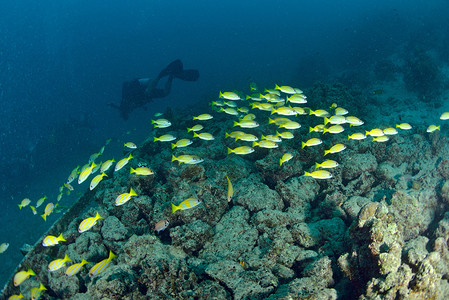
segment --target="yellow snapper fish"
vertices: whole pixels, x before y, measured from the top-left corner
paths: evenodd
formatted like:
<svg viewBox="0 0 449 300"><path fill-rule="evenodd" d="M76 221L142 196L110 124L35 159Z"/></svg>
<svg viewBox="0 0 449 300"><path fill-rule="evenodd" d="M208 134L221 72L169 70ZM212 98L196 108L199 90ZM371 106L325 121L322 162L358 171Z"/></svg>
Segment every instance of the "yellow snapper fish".
<svg viewBox="0 0 449 300"><path fill-rule="evenodd" d="M51 272L53 272L65 266L66 262L71 261L71 260L66 253L63 259L57 259L50 262L48 266L48 270Z"/></svg>
<svg viewBox="0 0 449 300"><path fill-rule="evenodd" d="M130 149L136 149L137 147L137 145L135 143L131 142L126 142L128 143L124 143L124 147L126 147Z"/></svg>
<svg viewBox="0 0 449 300"><path fill-rule="evenodd" d="M282 142L282 140L279 136L275 135L268 135L266 136L262 135L261 138L263 140L267 140L277 143Z"/></svg>
<svg viewBox="0 0 449 300"><path fill-rule="evenodd" d="M397 123L396 128L399 128L403 130L408 130L412 129L412 126L410 124L406 123L400 123L402 124L398 124Z"/></svg>
<svg viewBox="0 0 449 300"><path fill-rule="evenodd" d="M241 100L241 97L237 94L233 92L226 92L222 93L220 90L219 94L219 98L223 98L229 100Z"/></svg>
<svg viewBox="0 0 449 300"><path fill-rule="evenodd" d="M293 133L286 131L288 132L281 132L283 133L277 132L276 131L276 136L278 136L282 138L283 139L293 139L294 137Z"/></svg>
<svg viewBox="0 0 449 300"><path fill-rule="evenodd" d="M304 176L309 176L316 179L328 179L332 178L332 174L329 172L325 170L318 170L310 173L309 172L305 172Z"/></svg>
<svg viewBox="0 0 449 300"><path fill-rule="evenodd" d="M373 142L387 142L389 139L389 137L385 135L377 137L373 137Z"/></svg>
<svg viewBox="0 0 449 300"><path fill-rule="evenodd" d="M268 93L269 94L263 95L261 95L262 100L263 99L265 99L269 102L277 103L278 102L285 101L277 95Z"/></svg>
<svg viewBox="0 0 449 300"><path fill-rule="evenodd" d="M60 192L57 197L57 201L59 202L62 198L63 194L63 192ZM70 193L70 191L69 191L66 193Z"/></svg>
<svg viewBox="0 0 449 300"><path fill-rule="evenodd" d="M365 134L358 132L360 133L355 133L351 135L348 135L348 141L349 139L358 140L362 140L366 138Z"/></svg>
<svg viewBox="0 0 449 300"><path fill-rule="evenodd" d="M4 253L8 248L9 247L9 243L2 243L0 246L0 254Z"/></svg>
<svg viewBox="0 0 449 300"><path fill-rule="evenodd" d="M198 120L202 121L209 120L213 118L213 116L209 114L200 114L202 115L195 116L194 115L193 120Z"/></svg>
<svg viewBox="0 0 449 300"><path fill-rule="evenodd" d="M190 128L187 128L188 133L189 132L191 131L195 132L200 131L204 128L203 125L199 124L197 124Z"/></svg>
<svg viewBox="0 0 449 300"><path fill-rule="evenodd" d="M328 123L337 125L347 123L347 121L345 117L341 115L336 115L329 117L330 118L324 117L324 124L327 125Z"/></svg>
<svg viewBox="0 0 449 300"><path fill-rule="evenodd" d="M254 136L256 135L250 134L243 134L235 137L235 141L239 140L252 142L254 141L258 141L258 137Z"/></svg>
<svg viewBox="0 0 449 300"><path fill-rule="evenodd" d="M30 299L32 300L36 300L40 299L41 295L42 295L43 291L47 290L47 289L41 282L39 287L37 287L31 288L30 293Z"/></svg>
<svg viewBox="0 0 449 300"><path fill-rule="evenodd" d="M448 120L449 118L449 112L444 112L440 117L441 120Z"/></svg>
<svg viewBox="0 0 449 300"><path fill-rule="evenodd" d="M194 138L197 137L203 140L214 140L214 138L212 134L205 132L199 134L198 135L195 131L193 135Z"/></svg>
<svg viewBox="0 0 449 300"><path fill-rule="evenodd" d="M46 217L50 215L53 211L55 207L56 206L52 203L48 203L45 208L44 210L44 214L41 215L41 216L44 220L45 221L46 221ZM57 203L56 205L58 205Z"/></svg>
<svg viewBox="0 0 449 300"><path fill-rule="evenodd" d="M377 137L385 135L382 129L376 128L369 131L365 131L365 135L368 136Z"/></svg>
<svg viewBox="0 0 449 300"><path fill-rule="evenodd" d="M279 146L276 143L270 140L262 140L259 142L253 142L252 147L259 146L257 147L266 148L276 148Z"/></svg>
<svg viewBox="0 0 449 300"><path fill-rule="evenodd" d="M152 175L155 173L152 170L147 167L139 167L135 169L134 170L131 166L130 170L130 174L134 174L144 176Z"/></svg>
<svg viewBox="0 0 449 300"><path fill-rule="evenodd" d="M290 130L298 129L302 126L297 122L293 121L290 121L279 125L278 127L281 128L289 129Z"/></svg>
<svg viewBox="0 0 449 300"><path fill-rule="evenodd" d="M90 184L90 190L93 190L103 179L103 177L107 177L107 173L106 175L103 171L103 173L95 176L92 180Z"/></svg>
<svg viewBox="0 0 449 300"><path fill-rule="evenodd" d="M86 180L91 174L93 169L97 166L94 161L93 163L92 161L91 166L88 167L81 172L78 179L78 184L80 184Z"/></svg>
<svg viewBox="0 0 449 300"><path fill-rule="evenodd" d="M74 189L72 185L68 183L64 183L64 187L65 187L70 191L74 191Z"/></svg>
<svg viewBox="0 0 449 300"><path fill-rule="evenodd" d="M102 172L102 173L107 171L112 165L115 162L114 157L113 159L105 161L101 166L100 168L100 172Z"/></svg>
<svg viewBox="0 0 449 300"><path fill-rule="evenodd" d="M273 104L269 103L252 103L252 109L254 109L256 108L263 111L272 111L273 107L274 107Z"/></svg>
<svg viewBox="0 0 449 300"><path fill-rule="evenodd" d="M126 203L130 200L132 196L138 196L136 192L131 188L129 193L123 193L118 196L115 201L115 205L118 206L124 205Z"/></svg>
<svg viewBox="0 0 449 300"><path fill-rule="evenodd" d="M21 208L28 206L31 202L32 201L28 198L24 198L21 202L22 203L18 204L19 209L23 209Z"/></svg>
<svg viewBox="0 0 449 300"><path fill-rule="evenodd" d="M300 107L292 107L292 109L296 111L297 115L307 115L307 114L304 108Z"/></svg>
<svg viewBox="0 0 449 300"><path fill-rule="evenodd" d="M102 153L98 152L99 153L95 153L90 156L88 162L91 163L95 161L101 154L102 156Z"/></svg>
<svg viewBox="0 0 449 300"><path fill-rule="evenodd" d="M247 107L239 107L241 108L237 108L237 112L238 111L242 113L247 114L249 112L249 108Z"/></svg>
<svg viewBox="0 0 449 300"><path fill-rule="evenodd" d="M34 206L30 206L31 211L32 209L33 215L35 215L37 214L37 212Z"/></svg>
<svg viewBox="0 0 449 300"><path fill-rule="evenodd" d="M159 119L155 120L151 120L152 124L154 124L154 128L166 128L171 126L172 125L170 121L166 119Z"/></svg>
<svg viewBox="0 0 449 300"><path fill-rule="evenodd" d="M43 240L42 245L45 247L49 247L54 246L58 244L62 241L63 242L67 241L63 238L63 234L61 233L58 237L50 235L46 236Z"/></svg>
<svg viewBox="0 0 449 300"><path fill-rule="evenodd" d="M82 262L74 264L67 268L66 272L65 270L65 275L68 277L75 275L81 270L84 265L88 263L83 257Z"/></svg>
<svg viewBox="0 0 449 300"><path fill-rule="evenodd" d="M45 196L41 198L38 200L37 199L36 208L40 207L47 198L46 194Z"/></svg>
<svg viewBox="0 0 449 300"><path fill-rule="evenodd" d="M192 144L194 142L189 139L181 139L176 142L177 143L174 143L170 144L172 145L172 149L177 148L175 147L179 148L186 147Z"/></svg>
<svg viewBox="0 0 449 300"><path fill-rule="evenodd" d="M318 117L326 117L330 115L328 112L322 109L319 109L315 111L311 110L310 109L309 115L314 115Z"/></svg>
<svg viewBox="0 0 449 300"><path fill-rule="evenodd" d="M158 141L163 142L170 142L176 139L176 137L170 134L166 134L164 135L163 135L159 137L154 137L154 142Z"/></svg>
<svg viewBox="0 0 449 300"><path fill-rule="evenodd" d="M259 125L256 121L252 120L242 120L238 122L236 121L234 121L234 127L237 126L244 128L255 128L259 126Z"/></svg>
<svg viewBox="0 0 449 300"><path fill-rule="evenodd" d="M172 162L174 161L178 161L180 166L181 163L190 164L196 164L200 163L204 161L203 159L195 155L181 155L177 157L174 156L176 155L172 155Z"/></svg>
<svg viewBox="0 0 449 300"><path fill-rule="evenodd" d="M326 134L324 133L328 132L332 134L336 134L340 133L344 131L344 128L340 125L334 125L328 128L324 128L323 130L323 134Z"/></svg>
<svg viewBox="0 0 449 300"><path fill-rule="evenodd" d="M278 126L291 122L293 121L287 118L282 117L278 117L274 119L268 118L268 124L273 124L273 123L277 125Z"/></svg>
<svg viewBox="0 0 449 300"><path fill-rule="evenodd" d="M316 126L312 128L313 127L309 127L309 133L314 132L323 132L324 130L325 125L323 124L320 124L316 125Z"/></svg>
<svg viewBox="0 0 449 300"><path fill-rule="evenodd" d="M194 207L200 204L201 202L201 201L195 198L188 198L180 203L179 205L174 205L172 202L172 213L174 213L178 210L186 210Z"/></svg>
<svg viewBox="0 0 449 300"><path fill-rule="evenodd" d="M15 274L14 279L14 286L18 286L26 280L31 276L36 276L35 272L31 269L30 268L26 271L21 271Z"/></svg>
<svg viewBox="0 0 449 300"><path fill-rule="evenodd" d="M440 130L440 126L433 125L429 125L426 131L426 132L431 133L437 130L441 131Z"/></svg>
<svg viewBox="0 0 449 300"><path fill-rule="evenodd" d="M274 108L273 107L271 114L272 114L276 113L280 115L291 116L296 116L297 114L297 112L293 109L291 107L287 107L283 106L284 107Z"/></svg>
<svg viewBox="0 0 449 300"><path fill-rule="evenodd" d="M302 142L302 148L315 146L322 144L324 142L320 139L316 138L312 138L305 142Z"/></svg>
<svg viewBox="0 0 449 300"><path fill-rule="evenodd" d="M345 109L341 107L336 107L335 110L335 115L344 115L348 114L348 111Z"/></svg>
<svg viewBox="0 0 449 300"><path fill-rule="evenodd" d="M240 131L233 131L235 132L231 132L229 135L229 133L225 133L225 138L229 138L228 137L232 138L236 138L240 136L245 134L244 132Z"/></svg>
<svg viewBox="0 0 449 300"><path fill-rule="evenodd" d="M275 89L264 89L264 92L272 94L279 96L281 95L280 91Z"/></svg>
<svg viewBox="0 0 449 300"><path fill-rule="evenodd" d="M228 202L230 202L233 196L234 192L232 184L228 176L226 174L226 177L228 184L227 201Z"/></svg>
<svg viewBox="0 0 449 300"><path fill-rule="evenodd" d="M289 86L278 86L276 83L275 88L275 89L279 90L284 93L289 94L296 94L296 93L295 89Z"/></svg>
<svg viewBox="0 0 449 300"><path fill-rule="evenodd" d="M18 293L20 294L14 294L9 297L8 296L8 300L15 300L22 299L25 297L21 294L23 293Z"/></svg>
<svg viewBox="0 0 449 300"><path fill-rule="evenodd" d="M97 220L102 219L97 210L95 217L90 217L83 220L80 224L78 230L79 233L85 232L86 231L93 227L97 222Z"/></svg>
<svg viewBox="0 0 449 300"><path fill-rule="evenodd" d="M77 176L79 168L80 168L79 164L75 169L73 169L68 178L66 182L68 184L69 184L74 181Z"/></svg>
<svg viewBox="0 0 449 300"><path fill-rule="evenodd" d="M219 112L223 112L227 114L237 116L239 115L238 111L231 107L227 107L229 108L220 108Z"/></svg>
<svg viewBox="0 0 449 300"><path fill-rule="evenodd" d="M346 119L347 123L349 123L351 128L351 126L360 126L364 124L364 122L358 118L353 116L347 116Z"/></svg>
<svg viewBox="0 0 449 300"><path fill-rule="evenodd" d="M333 146L328 150L326 150L324 151L324 155L325 157L328 153L332 153L331 154L340 152L346 149L346 146L343 144L337 144Z"/></svg>
<svg viewBox="0 0 449 300"><path fill-rule="evenodd" d="M129 160L130 160L134 157L130 154L127 158L124 158L119 161L115 166L115 167L114 171L118 171L123 168L127 163L128 165Z"/></svg>
<svg viewBox="0 0 449 300"><path fill-rule="evenodd" d="M316 163L315 166L316 169L320 168L327 169L338 167L339 165L336 161L332 160L327 160L321 163Z"/></svg>
<svg viewBox="0 0 449 300"><path fill-rule="evenodd" d="M255 151L253 148L246 146L242 146L234 149L228 148L228 154L233 153L240 155L244 155L249 154Z"/></svg>
<svg viewBox="0 0 449 300"><path fill-rule="evenodd" d="M280 166L282 166L282 164L292 159L293 157L294 156L290 153L285 153L280 160Z"/></svg>
<svg viewBox="0 0 449 300"><path fill-rule="evenodd" d="M386 135L394 135L398 134L398 132L395 128L389 127L391 128L387 128L383 130L383 133Z"/></svg>
<svg viewBox="0 0 449 300"><path fill-rule="evenodd" d="M285 98L287 99L287 102L289 102L297 104L303 104L307 103L307 101L304 95L300 94L294 94L289 97Z"/></svg>
<svg viewBox="0 0 449 300"><path fill-rule="evenodd" d="M116 257L116 255L111 251L109 252L109 256L108 258L101 261L93 266L89 271L89 277L92 277L97 275L105 270L110 264L112 259Z"/></svg>

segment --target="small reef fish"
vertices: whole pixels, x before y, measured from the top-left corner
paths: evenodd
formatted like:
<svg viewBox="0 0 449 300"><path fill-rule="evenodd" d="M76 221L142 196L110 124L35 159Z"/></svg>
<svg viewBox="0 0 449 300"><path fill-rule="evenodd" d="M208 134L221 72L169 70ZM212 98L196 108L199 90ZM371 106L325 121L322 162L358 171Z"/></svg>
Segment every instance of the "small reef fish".
<svg viewBox="0 0 449 300"><path fill-rule="evenodd" d="M271 114L275 114L274 113L281 115L288 116L296 116L297 114L297 112L293 109L292 108L283 106L284 107L274 108L273 107Z"/></svg>
<svg viewBox="0 0 449 300"><path fill-rule="evenodd" d="M103 172L101 173L103 174L96 175L92 180L90 184L90 190L92 190L102 181L103 177L107 176L108 175Z"/></svg>
<svg viewBox="0 0 449 300"><path fill-rule="evenodd" d="M287 94L296 94L296 93L295 89L289 86L278 86L276 83L275 85L275 89Z"/></svg>
<svg viewBox="0 0 449 300"><path fill-rule="evenodd" d="M431 125L427 128L426 132L431 133L437 130L441 131L440 130L440 126L432 125Z"/></svg>
<svg viewBox="0 0 449 300"><path fill-rule="evenodd" d="M383 133L386 135L394 135L398 134L398 132L395 128L389 127L391 128L387 128L383 130Z"/></svg>
<svg viewBox="0 0 449 300"><path fill-rule="evenodd" d="M256 147L257 146L263 148L276 148L279 146L276 143L270 140L262 140L259 142L253 142L252 147Z"/></svg>
<svg viewBox="0 0 449 300"><path fill-rule="evenodd" d="M289 102L297 104L303 104L307 103L307 101L303 94L295 94L288 97L286 98L287 102Z"/></svg>
<svg viewBox="0 0 449 300"><path fill-rule="evenodd" d="M54 246L58 244L62 241L63 242L67 241L63 238L63 234L61 233L58 237L50 235L46 236L43 240L42 245L45 247L49 247Z"/></svg>
<svg viewBox="0 0 449 300"><path fill-rule="evenodd" d="M81 270L84 265L88 263L83 257L82 262L74 264L67 268L66 272L65 270L65 275L68 277L75 275Z"/></svg>
<svg viewBox="0 0 449 300"><path fill-rule="evenodd" d="M364 124L364 122L358 118L353 116L348 116L347 118L346 116L346 121L350 124L350 128L352 126L360 126Z"/></svg>
<svg viewBox="0 0 449 300"><path fill-rule="evenodd" d="M126 147L130 149L136 149L137 147L137 145L135 143L131 142L126 142L128 143L124 143L124 147Z"/></svg>
<svg viewBox="0 0 449 300"><path fill-rule="evenodd" d="M372 141L375 142L387 142L389 139L389 137L385 135L383 136L375 137L374 136Z"/></svg>
<svg viewBox="0 0 449 300"><path fill-rule="evenodd" d="M21 208L28 206L31 202L32 201L28 198L24 198L21 202L22 203L18 204L19 209L23 209Z"/></svg>
<svg viewBox="0 0 449 300"><path fill-rule="evenodd" d="M127 158L124 158L117 162L116 166L115 167L114 171L118 171L123 168L127 163L128 165L129 160L130 160L134 157L130 154Z"/></svg>
<svg viewBox="0 0 449 300"><path fill-rule="evenodd" d="M147 167L139 167L135 169L134 170L131 166L130 170L130 174L134 174L133 173L137 175L146 176L154 174L154 172L150 169Z"/></svg>
<svg viewBox="0 0 449 300"><path fill-rule="evenodd" d="M167 220L160 220L162 221L158 221L155 225L153 232L155 232L159 233L161 231L165 230L169 225L169 221Z"/></svg>
<svg viewBox="0 0 449 300"><path fill-rule="evenodd" d="M331 124L335 124L337 125L347 123L347 121L345 117L341 115L336 115L332 116L330 118L324 117L324 123L326 126L329 122Z"/></svg>
<svg viewBox="0 0 449 300"><path fill-rule="evenodd" d="M246 146L242 146L234 149L228 148L228 154L233 153L240 155L244 155L249 154L255 151L253 148Z"/></svg>
<svg viewBox="0 0 449 300"><path fill-rule="evenodd" d="M259 126L259 125L256 121L252 120L242 120L238 122L236 121L234 121L234 127L237 126L244 128L255 128Z"/></svg>
<svg viewBox="0 0 449 300"><path fill-rule="evenodd" d="M330 115L327 111L322 109L319 109L315 111L311 110L310 109L309 115L314 115L318 117L326 117Z"/></svg>
<svg viewBox="0 0 449 300"><path fill-rule="evenodd" d="M189 132L191 131L195 132L200 131L204 128L203 125L199 124L197 124L190 128L187 128L188 133Z"/></svg>
<svg viewBox="0 0 449 300"><path fill-rule="evenodd" d="M240 131L233 131L235 132L231 132L229 135L229 133L225 133L225 138L229 138L227 137L233 138L237 138L237 137L245 134L244 132Z"/></svg>
<svg viewBox="0 0 449 300"><path fill-rule="evenodd" d="M332 134L336 134L340 133L344 131L344 128L340 125L334 125L328 128L323 128L323 133L324 135L327 131L328 132Z"/></svg>
<svg viewBox="0 0 449 300"><path fill-rule="evenodd" d="M78 230L79 233L85 232L86 231L93 227L97 222L97 220L102 219L97 210L95 217L90 217L83 220L80 224Z"/></svg>
<svg viewBox="0 0 449 300"><path fill-rule="evenodd" d="M15 274L14 279L14 286L18 286L26 280L31 276L36 276L35 272L31 269L26 270L28 271L21 271Z"/></svg>
<svg viewBox="0 0 449 300"><path fill-rule="evenodd" d="M37 199L36 208L40 207L47 198L46 194L45 196L41 198L38 200Z"/></svg>
<svg viewBox="0 0 449 300"><path fill-rule="evenodd" d="M258 141L258 139L255 135L251 134L243 134L235 137L235 141L239 140L252 142L254 141Z"/></svg>
<svg viewBox="0 0 449 300"><path fill-rule="evenodd" d="M316 179L328 179L332 178L332 174L329 172L325 170L319 170L309 173L310 172L305 172L304 176L308 176L312 177Z"/></svg>
<svg viewBox="0 0 449 300"><path fill-rule="evenodd" d="M8 300L15 300L22 299L25 297L21 294L23 293L18 293L20 294L14 294L9 297L8 296Z"/></svg>
<svg viewBox="0 0 449 300"><path fill-rule="evenodd" d="M449 112L444 112L440 117L441 120L448 120L449 118Z"/></svg>
<svg viewBox="0 0 449 300"><path fill-rule="evenodd" d="M383 136L384 134L383 130L379 128L374 128L376 129L373 129L369 131L365 131L365 135L368 136L376 137Z"/></svg>
<svg viewBox="0 0 449 300"><path fill-rule="evenodd" d="M254 109L256 108L263 111L272 111L273 107L274 107L273 104L269 103L252 103L252 109Z"/></svg>
<svg viewBox="0 0 449 300"><path fill-rule="evenodd" d="M123 193L118 196L115 201L115 205L118 206L122 205L129 201L130 200L132 196L138 196L136 192L131 188L129 193Z"/></svg>
<svg viewBox="0 0 449 300"><path fill-rule="evenodd" d="M9 247L9 243L2 243L0 246L0 254L4 253L8 248Z"/></svg>
<svg viewBox="0 0 449 300"><path fill-rule="evenodd" d="M279 128L283 128L292 130L297 129L298 129L302 126L297 122L293 121L290 121L279 125Z"/></svg>
<svg viewBox="0 0 449 300"><path fill-rule="evenodd" d="M332 153L331 154L340 152L346 149L346 146L343 144L337 144L333 146L328 150L326 150L324 151L324 155L325 157L328 153Z"/></svg>
<svg viewBox="0 0 449 300"><path fill-rule="evenodd" d="M172 141L176 139L176 137L170 134L167 134L163 135L159 137L154 137L154 142L158 141L163 142L168 142Z"/></svg>
<svg viewBox="0 0 449 300"><path fill-rule="evenodd" d="M66 183L70 184L70 183L74 181L78 173L78 171L80 167L79 165L74 169L73 169L68 178Z"/></svg>
<svg viewBox="0 0 449 300"><path fill-rule="evenodd" d="M402 124L398 124L397 123L396 128L399 128L403 130L408 130L412 129L412 126L410 124L406 123L400 123Z"/></svg>
<svg viewBox="0 0 449 300"><path fill-rule="evenodd" d="M41 295L42 295L43 291L47 290L47 289L41 282L39 287L35 287L30 290L30 299L32 300L36 300L40 299Z"/></svg>
<svg viewBox="0 0 449 300"><path fill-rule="evenodd" d="M240 96L237 94L233 92L226 92L222 93L220 90L219 94L219 98L223 98L229 100L241 100Z"/></svg>
<svg viewBox="0 0 449 300"><path fill-rule="evenodd" d="M316 138L312 138L305 142L302 142L302 148L315 146L322 144L324 142L320 139Z"/></svg>
<svg viewBox="0 0 449 300"><path fill-rule="evenodd" d="M358 140L362 140L366 138L365 134L361 133L355 133L351 135L348 135L348 141L349 139Z"/></svg>
<svg viewBox="0 0 449 300"><path fill-rule="evenodd" d="M35 215L37 214L37 212L34 206L30 206L31 211L32 209L33 215Z"/></svg>
<svg viewBox="0 0 449 300"><path fill-rule="evenodd" d="M156 118L164 115L162 114L164 113L158 112L154 114L154 118L155 116Z"/></svg>
<svg viewBox="0 0 449 300"><path fill-rule="evenodd" d="M53 272L65 266L66 262L72 261L71 260L66 253L63 259L57 259L50 262L48 266L48 270L51 272Z"/></svg>
<svg viewBox="0 0 449 300"><path fill-rule="evenodd" d="M225 108L221 107L219 111L221 112L225 112L227 114L237 116L239 115L238 111L231 107Z"/></svg>
<svg viewBox="0 0 449 300"><path fill-rule="evenodd" d="M100 168L100 172L102 172L102 173L107 171L112 165L115 162L114 158L109 160L108 160L103 163Z"/></svg>
<svg viewBox="0 0 449 300"><path fill-rule="evenodd" d="M202 121L209 120L213 118L213 116L209 114L200 114L202 115L195 116L194 115L193 120L198 120Z"/></svg>
<svg viewBox="0 0 449 300"><path fill-rule="evenodd" d="M226 174L226 177L228 184L227 201L230 202L233 196L234 192L232 184L228 176Z"/></svg>
<svg viewBox="0 0 449 300"><path fill-rule="evenodd" d="M268 140L273 142L278 143L282 142L282 138L278 137L280 136L274 135L268 135L266 136L262 135L261 138L263 140Z"/></svg>
<svg viewBox="0 0 449 300"><path fill-rule="evenodd" d="M280 166L282 166L282 164L292 159L293 157L294 156L290 153L285 153L280 160Z"/></svg>
<svg viewBox="0 0 449 300"><path fill-rule="evenodd" d="M68 183L64 183L64 187L65 187L70 191L74 191L74 189L72 185Z"/></svg>
<svg viewBox="0 0 449 300"><path fill-rule="evenodd" d="M177 148L178 148L186 147L192 144L194 142L189 139L181 139L176 142L177 143L172 143L171 146L172 144L172 149Z"/></svg>
<svg viewBox="0 0 449 300"><path fill-rule="evenodd" d="M169 120L165 119L161 118L163 119L152 120L152 124L154 125L154 128L166 128L171 126L172 124Z"/></svg>
<svg viewBox="0 0 449 300"><path fill-rule="evenodd" d="M293 139L294 137L293 133L287 131L285 132L281 132L283 133L277 132L276 131L276 136L280 136L283 139Z"/></svg>
<svg viewBox="0 0 449 300"><path fill-rule="evenodd" d="M177 157L174 156L176 155L172 155L172 162L174 161L178 161L180 166L181 163L190 164L196 164L200 163L204 161L203 159L195 155L181 155Z"/></svg>
<svg viewBox="0 0 449 300"><path fill-rule="evenodd" d="M172 213L174 213L178 210L186 210L194 207L200 204L201 202L201 201L195 198L188 198L180 203L179 205L174 205L172 202Z"/></svg>
<svg viewBox="0 0 449 300"><path fill-rule="evenodd" d="M102 156L102 153L100 152L96 153L95 153L90 156L88 162L91 163L95 161L101 154Z"/></svg>
<svg viewBox="0 0 449 300"><path fill-rule="evenodd" d="M340 116L348 114L348 111L345 109L341 107L336 107L335 110L335 115L340 115Z"/></svg>
<svg viewBox="0 0 449 300"><path fill-rule="evenodd" d="M205 132L198 134L195 132L194 131L193 137L197 137L203 140L214 140L214 138L212 134Z"/></svg>
<svg viewBox="0 0 449 300"><path fill-rule="evenodd" d="M55 207L56 206L52 203L48 203L45 208L44 212L45 213L40 216L45 220L43 221L46 221L46 217L50 215L53 211Z"/></svg>
<svg viewBox="0 0 449 300"><path fill-rule="evenodd" d="M323 132L324 130L325 125L323 124L320 124L316 125L316 126L312 128L313 127L309 127L309 133L314 132Z"/></svg>
<svg viewBox="0 0 449 300"><path fill-rule="evenodd" d="M264 92L272 94L279 96L281 95L280 91L275 89L264 89Z"/></svg>
<svg viewBox="0 0 449 300"><path fill-rule="evenodd" d="M112 259L116 257L116 255L111 251L109 252L109 256L108 258L101 261L93 266L89 271L89 276L92 277L97 275L105 270L110 264Z"/></svg>
<svg viewBox="0 0 449 300"><path fill-rule="evenodd" d="M91 166L88 167L81 172L78 179L78 184L80 184L86 180L91 174L93 169L97 166L94 161L93 163L92 161Z"/></svg>
<svg viewBox="0 0 449 300"><path fill-rule="evenodd" d="M336 161L332 160L327 160L321 163L322 164L317 163L316 162L315 167L316 169L320 168L327 169L338 167L339 165Z"/></svg>

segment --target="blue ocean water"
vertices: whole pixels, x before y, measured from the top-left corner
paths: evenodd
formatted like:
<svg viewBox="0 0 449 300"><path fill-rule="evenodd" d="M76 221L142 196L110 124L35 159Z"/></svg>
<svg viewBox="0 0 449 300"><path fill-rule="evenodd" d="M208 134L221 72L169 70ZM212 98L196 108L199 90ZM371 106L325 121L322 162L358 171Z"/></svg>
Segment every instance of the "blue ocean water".
<svg viewBox="0 0 449 300"><path fill-rule="evenodd" d="M25 196L35 201L45 194L55 203L59 188L76 165L82 164L110 138L119 142L108 149L110 156L122 156L120 143L127 139L142 141L151 131L151 118L154 113L168 108L198 106L213 100L219 90L244 89L250 79L262 86L284 83L306 88L315 82L329 80L346 72L362 73L365 68L384 58L415 47L436 53L442 61L449 58L447 16L449 9L447 1L300 1L228 1L221 3L213 1L1 1L0 6L0 176L1 195L0 243L7 242L11 245L0 257L1 270L0 281L2 286L22 257L19 249L24 243L33 244L58 217L52 215L46 223L28 210L19 211L17 205ZM170 95L148 105L148 110L135 110L128 121L121 120L118 112L107 106L109 102L120 103L122 82L136 78L156 76L167 64L177 58L182 60L185 68L199 69L199 82L185 82L175 79ZM65 201L67 206L80 195L74 194Z"/></svg>

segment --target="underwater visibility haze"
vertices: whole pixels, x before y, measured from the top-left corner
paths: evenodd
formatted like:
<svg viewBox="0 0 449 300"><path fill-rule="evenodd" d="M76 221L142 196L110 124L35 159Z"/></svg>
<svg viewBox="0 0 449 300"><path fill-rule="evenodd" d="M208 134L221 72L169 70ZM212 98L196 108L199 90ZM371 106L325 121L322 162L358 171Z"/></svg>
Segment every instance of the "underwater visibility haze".
<svg viewBox="0 0 449 300"><path fill-rule="evenodd" d="M7 1L0 2L0 268L1 299L282 299L447 299L449 295L449 123L449 34L447 1L159 1Z"/></svg>

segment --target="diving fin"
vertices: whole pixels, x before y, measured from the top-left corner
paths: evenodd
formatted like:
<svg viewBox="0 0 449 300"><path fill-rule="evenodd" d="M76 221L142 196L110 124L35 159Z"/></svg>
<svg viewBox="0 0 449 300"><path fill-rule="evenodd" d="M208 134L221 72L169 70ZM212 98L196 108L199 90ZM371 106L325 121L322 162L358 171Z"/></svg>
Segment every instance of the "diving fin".
<svg viewBox="0 0 449 300"><path fill-rule="evenodd" d="M168 75L174 75L178 73L182 73L183 71L183 65L181 61L182 60L177 59L169 64L166 68L161 71L158 77L161 78Z"/></svg>

